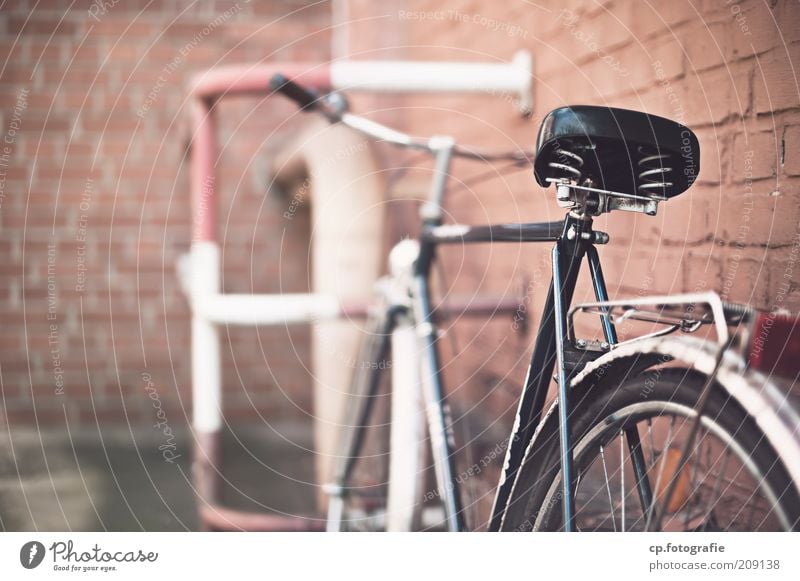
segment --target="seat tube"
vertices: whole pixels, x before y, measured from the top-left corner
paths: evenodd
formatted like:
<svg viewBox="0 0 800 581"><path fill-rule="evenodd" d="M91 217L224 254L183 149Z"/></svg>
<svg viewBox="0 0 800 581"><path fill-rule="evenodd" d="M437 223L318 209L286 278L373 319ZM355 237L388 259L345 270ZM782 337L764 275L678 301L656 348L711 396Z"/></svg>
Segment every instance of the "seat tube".
<svg viewBox="0 0 800 581"><path fill-rule="evenodd" d="M573 462L573 454L569 422L569 392L568 377L565 362L564 353L566 322L566 308L564 298L564 287L561 269L560 243L556 243L552 251L552 263L554 290L554 302L556 353L556 368L558 384L558 400L560 451L562 474L562 503L564 523L564 531L569 532L574 531Z"/></svg>
<svg viewBox="0 0 800 581"><path fill-rule="evenodd" d="M581 263L590 245L586 240L582 239L583 233L591 233L591 220L574 220L569 228L574 227L573 236L563 236L554 246L552 252L553 295L554 305L553 311L555 332L556 368L558 401L560 456L562 472L562 503L565 532L575 531L574 480L573 448L570 425L570 401L569 384L572 376L567 367L565 357L567 318L567 312L573 296Z"/></svg>

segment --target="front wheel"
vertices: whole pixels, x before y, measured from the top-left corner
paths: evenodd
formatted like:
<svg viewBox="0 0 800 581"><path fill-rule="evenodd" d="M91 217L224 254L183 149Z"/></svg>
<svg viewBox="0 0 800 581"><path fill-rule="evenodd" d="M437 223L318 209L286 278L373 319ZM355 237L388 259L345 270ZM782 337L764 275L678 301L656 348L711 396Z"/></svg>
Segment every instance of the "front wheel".
<svg viewBox="0 0 800 581"><path fill-rule="evenodd" d="M779 457L753 419L721 386L714 384L686 463L679 470L679 460L696 414L693 409L706 377L688 369L662 368L640 374L615 385L573 394L570 418L574 446L576 531L638 531L654 529L653 514L662 514L661 531L723 531L795 530L800 524L800 497ZM527 452L514 485L501 528L505 530L534 530L551 531L563 529L557 414L551 412ZM673 479L675 484L667 507L667 488Z"/></svg>

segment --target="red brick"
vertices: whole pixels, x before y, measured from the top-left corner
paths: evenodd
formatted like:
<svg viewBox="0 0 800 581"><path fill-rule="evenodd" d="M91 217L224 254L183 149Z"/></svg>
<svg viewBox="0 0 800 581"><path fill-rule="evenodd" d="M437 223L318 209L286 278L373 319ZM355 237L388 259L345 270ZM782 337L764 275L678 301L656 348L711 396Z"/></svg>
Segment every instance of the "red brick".
<svg viewBox="0 0 800 581"><path fill-rule="evenodd" d="M684 276L683 289L688 292L704 292L710 290L714 290L722 276L722 266L718 257L714 256L713 249L715 248L710 244L702 250L689 250L684 259L683 268Z"/></svg>
<svg viewBox="0 0 800 581"><path fill-rule="evenodd" d="M738 184L749 178L753 180L777 176L779 169L779 153L781 149L781 134L773 132L761 132L752 134L744 133L736 135L734 140L733 157L730 170L730 178Z"/></svg>
<svg viewBox="0 0 800 581"><path fill-rule="evenodd" d="M768 272L763 261L750 259L737 259L735 255L727 259L723 268L722 279L721 296L728 301L749 304L757 308L765 308L768 302L768 291L769 287Z"/></svg>
<svg viewBox="0 0 800 581"><path fill-rule="evenodd" d="M800 3L789 1L780 2L779 9L780 10L778 18L782 41L785 43L791 43L800 40L800 28L797 23L800 23Z"/></svg>
<svg viewBox="0 0 800 581"><path fill-rule="evenodd" d="M783 136L782 149L784 160L784 170L788 175L795 176L800 175L800 125L793 125L786 128Z"/></svg>
<svg viewBox="0 0 800 581"><path fill-rule="evenodd" d="M6 23L6 32L14 36L21 35L29 36L32 35L41 35L48 39L52 35L74 35L77 30L76 24L68 18L52 17L41 16L36 18L29 18L11 17Z"/></svg>
<svg viewBox="0 0 800 581"><path fill-rule="evenodd" d="M67 13L68 4L44 1L31 16L3 74L0 99L7 104L2 117L4 125L21 86L31 89L9 167L5 168L3 211L0 215L0 253L7 257L0 267L0 294L6 307L1 314L4 383L21 384L30 363L42 421L63 421L62 401L54 397L47 348L47 307L46 258L54 215L58 245L56 272L59 334L69 378L67 412L73 421L94 422L85 381L84 343L97 396L97 414L104 423L125 422L111 351L112 340L124 373L121 386L132 421L150 420L139 392L142 334L153 377L172 378L176 373L184 396L189 396L189 307L172 274L177 253L187 251L192 228L186 202L188 164L183 159L187 126L181 104L190 75L220 60L236 64L263 60L269 51L306 34L310 23L324 28L329 17L329 6L300 11L306 15L286 18L281 25L266 26L275 16L252 15L250 7L205 37L171 75L151 114L142 122L135 113L166 64L227 5L187 18L183 36L153 38L164 31L157 22L169 22L177 15L174 3L152 2L144 18L132 19L146 1L115 5L97 22L87 18L85 5ZM235 142L224 159L226 183L237 183L267 134L293 109L287 104L264 106L253 112L254 100L227 104L222 123ZM241 261L235 277L246 288L255 263L254 284L276 288L252 251L253 208L260 208L262 193L240 185L230 222L235 231L225 244L236 257L253 257ZM79 216L87 215L86 282L83 292L75 291L78 244L76 238ZM292 58L329 59L328 32L306 38ZM9 12L5 37L0 42L7 54L29 10L24 6ZM261 386L265 372L258 353L253 353L243 375L249 386ZM258 399L263 410L296 413L290 402ZM287 288L301 286L292 279L307 280L305 267L280 273ZM295 236L287 239L287 250L298 247L302 256L307 255L307 239ZM276 360L284 386L293 386L291 366ZM85 211L81 208L88 175L95 175L90 204ZM32 422L32 416L14 407L11 422ZM255 30L258 36L227 56L229 49ZM283 15L290 5L282 3L269 7L273 15ZM236 385L236 370L226 368L226 383ZM28 345L22 345L23 324L28 332ZM281 237L266 236L275 248ZM254 251L268 256L260 241ZM66 13L64 27L55 24ZM32 185L29 179L32 167L36 168ZM24 300L27 319L19 307ZM109 319L113 313L114 338ZM87 30L87 40L77 38ZM307 334L298 341L308 343Z"/></svg>
<svg viewBox="0 0 800 581"><path fill-rule="evenodd" d="M800 94L797 77L793 72L796 67L796 63L800 62L800 42L791 45L776 47L758 59L755 71L754 89L755 93L755 111L760 114L800 107Z"/></svg>
<svg viewBox="0 0 800 581"><path fill-rule="evenodd" d="M699 142L701 155L700 172L697 183L708 184L718 184L727 173L729 162L730 139L724 130L713 127L696 131Z"/></svg>
<svg viewBox="0 0 800 581"><path fill-rule="evenodd" d="M728 47L730 36L728 24L720 22L713 22L709 23L699 20L690 26L683 29L679 37L681 45L686 53L686 67L689 72L701 71L721 65L727 61Z"/></svg>
<svg viewBox="0 0 800 581"><path fill-rule="evenodd" d="M686 122L690 127L721 123L733 117L745 116L752 108L752 65L747 63L738 63L729 67L724 67L687 75L680 86L681 92L680 100L686 113Z"/></svg>
<svg viewBox="0 0 800 581"><path fill-rule="evenodd" d="M656 68L655 63L658 63L659 75L668 80L680 76L684 73L686 56L685 55L686 50L681 42L670 36L656 43L651 48L647 47L647 51L652 60L651 66L655 72Z"/></svg>
<svg viewBox="0 0 800 581"><path fill-rule="evenodd" d="M771 48L780 45L780 29L791 28L785 25L781 26L779 8L771 9L765 2L746 2L741 4L740 12L735 4L729 7L729 22L731 43L729 43L731 60L762 54Z"/></svg>
<svg viewBox="0 0 800 581"><path fill-rule="evenodd" d="M661 35L666 36L675 32L682 24L696 19L696 14L693 8L693 3L688 0L676 0L669 2L646 4L631 2L633 16L630 21L630 29L638 40L643 41L654 35Z"/></svg>

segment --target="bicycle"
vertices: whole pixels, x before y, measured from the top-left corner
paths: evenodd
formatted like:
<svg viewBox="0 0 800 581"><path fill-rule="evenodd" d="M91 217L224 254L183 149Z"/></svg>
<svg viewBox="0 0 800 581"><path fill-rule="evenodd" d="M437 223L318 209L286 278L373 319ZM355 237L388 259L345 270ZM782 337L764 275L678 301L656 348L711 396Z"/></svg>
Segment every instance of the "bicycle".
<svg viewBox="0 0 800 581"><path fill-rule="evenodd" d="M356 369L350 390L357 403L347 410L333 482L324 487L329 496L328 530L468 530L454 462L452 428L441 380L439 346L431 303L430 276L439 245L512 242L552 244L552 278L512 431L505 447L504 465L487 528L491 531L566 530L797 530L800 524L800 417L775 378L758 370L797 370L792 358L775 355L777 340L791 340L796 320L726 303L712 292L610 301L596 245L609 244L609 234L593 229L593 218L615 210L655 215L659 205L689 189L699 173L699 144L692 130L667 119L635 111L587 106L557 108L543 119L534 156L521 152L490 154L457 145L451 137L416 138L348 112L346 99L340 94L319 95L278 74L271 81L271 89L295 101L305 111L316 111L371 138L432 155L436 164L429 197L420 210L421 236L398 243L389 254L390 274L377 283L378 304L368 317L369 336L361 348L360 360L372 363ZM567 215L559 222L469 226L444 223L442 208L451 161L455 156L527 164L533 156L534 177L541 187L555 186L557 202ZM389 367L391 404L388 449L372 455L364 452L371 417ZM571 306L580 267L587 261L596 302ZM603 339L577 338L575 317L586 313L599 319ZM621 342L617 326L633 322L646 323L656 329ZM425 453L431 453L437 492L423 499ZM368 475L367 485L353 483L360 464L385 458L389 461ZM547 411L544 404L553 377L557 396ZM717 338L691 337L701 328L713 330Z"/></svg>

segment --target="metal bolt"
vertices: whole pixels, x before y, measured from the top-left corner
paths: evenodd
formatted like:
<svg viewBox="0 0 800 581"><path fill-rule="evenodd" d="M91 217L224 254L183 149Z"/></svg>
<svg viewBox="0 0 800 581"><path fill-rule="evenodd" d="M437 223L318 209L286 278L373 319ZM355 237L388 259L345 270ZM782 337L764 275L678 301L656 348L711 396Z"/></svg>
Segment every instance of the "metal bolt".
<svg viewBox="0 0 800 581"><path fill-rule="evenodd" d="M609 242L610 238L608 234L604 232L600 231L593 231L593 240L595 244L606 244Z"/></svg>
<svg viewBox="0 0 800 581"><path fill-rule="evenodd" d="M575 239L577 235L577 231L573 225L567 232L567 239L571 241Z"/></svg>
<svg viewBox="0 0 800 581"><path fill-rule="evenodd" d="M587 344L587 341L583 339L578 339L576 343L578 348L585 348Z"/></svg>

